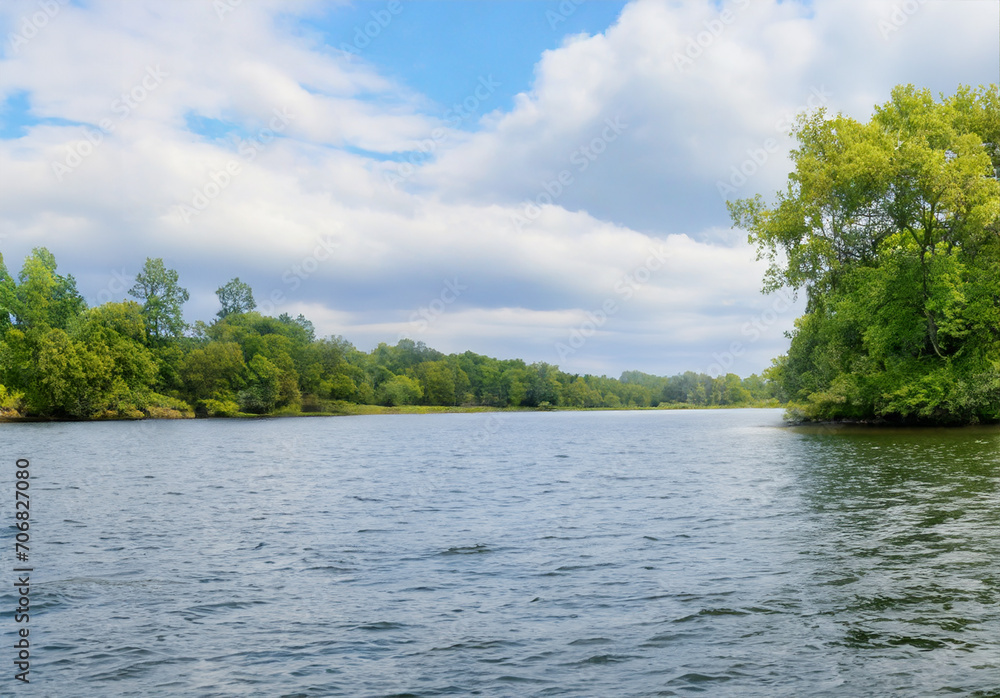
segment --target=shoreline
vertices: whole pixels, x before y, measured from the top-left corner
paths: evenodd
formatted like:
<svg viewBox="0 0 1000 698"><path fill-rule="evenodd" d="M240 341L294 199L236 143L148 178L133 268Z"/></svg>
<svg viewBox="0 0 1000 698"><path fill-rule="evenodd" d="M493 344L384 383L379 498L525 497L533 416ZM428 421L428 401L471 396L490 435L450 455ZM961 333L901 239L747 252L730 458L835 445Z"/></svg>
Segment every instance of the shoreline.
<svg viewBox="0 0 1000 698"><path fill-rule="evenodd" d="M29 416L0 414L0 425L17 423L126 422L185 420L242 420L383 415L423 415L446 414L506 413L659 411L765 409L787 409L788 405L766 403L731 405L693 405L686 403L676 403L645 407L636 406L620 407L577 407L557 406L535 407L445 406L416 405L391 406L343 403L338 410L318 411L285 410L267 414L240 413L231 415L196 415L187 410L183 413L176 410L158 410L158 414L135 416L103 416L88 418ZM1000 420L989 422L961 422L895 421L878 419L868 420L861 419L810 421L783 417L782 428L830 430L882 430L905 429L911 430L954 429L969 427L1000 427Z"/></svg>
<svg viewBox="0 0 1000 698"><path fill-rule="evenodd" d="M519 407L459 406L424 406L420 405L396 406L353 404L341 410L308 412L296 411L282 411L266 414L241 413L229 416L202 416L188 415L154 416L150 415L136 416L99 417L85 419L61 417L21 416L0 415L0 423L77 422L118 422L172 420L224 420L327 417L375 415L495 413L532 412L658 411L709 410L732 409L777 409L784 406L767 404L739 405L692 405L680 403L650 407Z"/></svg>

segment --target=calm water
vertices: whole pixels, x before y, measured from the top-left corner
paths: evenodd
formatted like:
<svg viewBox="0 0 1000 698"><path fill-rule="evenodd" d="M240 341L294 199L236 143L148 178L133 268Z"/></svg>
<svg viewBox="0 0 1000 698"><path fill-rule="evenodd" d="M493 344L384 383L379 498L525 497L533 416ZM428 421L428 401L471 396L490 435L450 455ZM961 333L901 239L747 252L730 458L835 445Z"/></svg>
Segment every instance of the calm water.
<svg viewBox="0 0 1000 698"><path fill-rule="evenodd" d="M31 458L32 665L30 686L14 685L13 673L13 472L2 477L0 694L32 696L650 696L654 695L769 696L1000 695L1000 430L781 429L780 410L735 411L484 414L178 422L0 425L0 451L5 469L18 457Z"/></svg>

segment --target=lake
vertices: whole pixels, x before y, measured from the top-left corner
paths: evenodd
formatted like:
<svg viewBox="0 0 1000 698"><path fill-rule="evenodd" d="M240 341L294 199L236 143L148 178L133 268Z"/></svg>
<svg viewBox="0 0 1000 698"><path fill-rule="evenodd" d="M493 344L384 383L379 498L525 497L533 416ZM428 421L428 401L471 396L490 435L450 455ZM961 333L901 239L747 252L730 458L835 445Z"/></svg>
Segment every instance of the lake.
<svg viewBox="0 0 1000 698"><path fill-rule="evenodd" d="M781 410L707 410L406 415L293 419L1 424L0 451L3 455L2 634L0 694L30 696L687 696L767 696L1000 695L1000 430L992 427L924 430L782 426ZM31 684L14 682L14 589L14 459L31 459Z"/></svg>

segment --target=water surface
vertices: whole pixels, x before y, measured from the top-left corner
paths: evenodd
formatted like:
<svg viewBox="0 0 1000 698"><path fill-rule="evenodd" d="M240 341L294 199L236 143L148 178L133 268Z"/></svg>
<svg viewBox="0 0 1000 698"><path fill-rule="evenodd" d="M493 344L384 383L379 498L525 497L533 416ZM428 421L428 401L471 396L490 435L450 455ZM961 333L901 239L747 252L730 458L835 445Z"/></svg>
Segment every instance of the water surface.
<svg viewBox="0 0 1000 698"><path fill-rule="evenodd" d="M10 467L17 456L32 462L32 684L15 687L10 670L15 626L10 613L3 614L0 693L30 696L649 696L658 695L767 696L1000 695L1000 431L990 428L935 430L783 428L778 409L427 415L258 420L0 425L0 452ZM1 581L13 575L12 472L0 503L3 525ZM17 597L4 590L0 602L11 611Z"/></svg>

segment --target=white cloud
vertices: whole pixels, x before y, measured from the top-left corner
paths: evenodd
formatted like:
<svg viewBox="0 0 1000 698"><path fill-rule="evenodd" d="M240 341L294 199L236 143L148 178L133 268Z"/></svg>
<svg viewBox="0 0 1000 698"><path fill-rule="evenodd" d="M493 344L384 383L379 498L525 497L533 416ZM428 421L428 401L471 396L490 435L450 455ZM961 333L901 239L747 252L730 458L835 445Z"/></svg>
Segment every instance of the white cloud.
<svg viewBox="0 0 1000 698"><path fill-rule="evenodd" d="M885 39L878 23L893 16L896 1L816 2L809 6L773 0L728 2L721 11L709 3L667 3L656 0L640 0L625 8L617 24L595 37L574 37L561 48L542 55L532 90L520 95L513 111L485 122L483 130L424 169L419 183L460 201L533 201L561 170L575 178L556 203L642 230L697 234L707 223L719 225L727 220L716 183L729 182L733 166L739 168L773 138L772 152L737 193L773 192L787 173L788 117L808 107L824 106L866 119L874 103L884 101L895 84L910 82L952 92L960 79L977 83L995 80L997 5L986 2L927 2ZM585 169L572 163L571 155L600 136L607 118L620 116L629 128Z"/></svg>
<svg viewBox="0 0 1000 698"><path fill-rule="evenodd" d="M89 298L111 286L120 269L134 274L146 256L163 256L193 292L188 318L212 318L215 288L234 275L250 281L269 310L306 314L322 333L339 333L367 348L409 333L446 352L463 350L558 363L567 370L596 372L706 370L739 342L734 371L758 371L787 346L783 335L802 305L776 312L758 290L763 267L738 232L730 231L717 182L731 183L740 195L777 189L787 173L786 117L818 101L863 119L896 83L914 82L950 92L958 82L989 82L997 51L995 2L925 3L893 32L878 23L892 17L893 2L731 3L725 20L716 5L638 0L602 35L568 37L561 47L540 55L534 85L506 112L492 112L470 134L423 113L427 99L379 74L376 66L333 50L276 16L321 12L323 3L244 2L220 21L209 3L104 2L85 8L67 4L30 42L0 60L0 99L27 90L34 116L115 127L61 178L53 169L86 141L82 126L64 122L36 124L20 137L0 142L0 248L13 268L34 245L47 245ZM413 149L432 137L435 157L394 189L384 178L396 165L374 155ZM186 119L191 113L234 124L237 132L213 141L188 131ZM425 326L412 317L431 304L449 281L467 287ZM275 140L254 144L253 158L239 142L266 129L277 108L292 115ZM617 308L569 354L558 352L610 299ZM125 111L121 99L158 67L166 76ZM14 27L34 2L5 3L0 22ZM689 65L679 60L691 39L705 44ZM738 168L757 170L740 185L729 178ZM201 194L205 210L184 213ZM632 283L643 268L649 279Z"/></svg>

